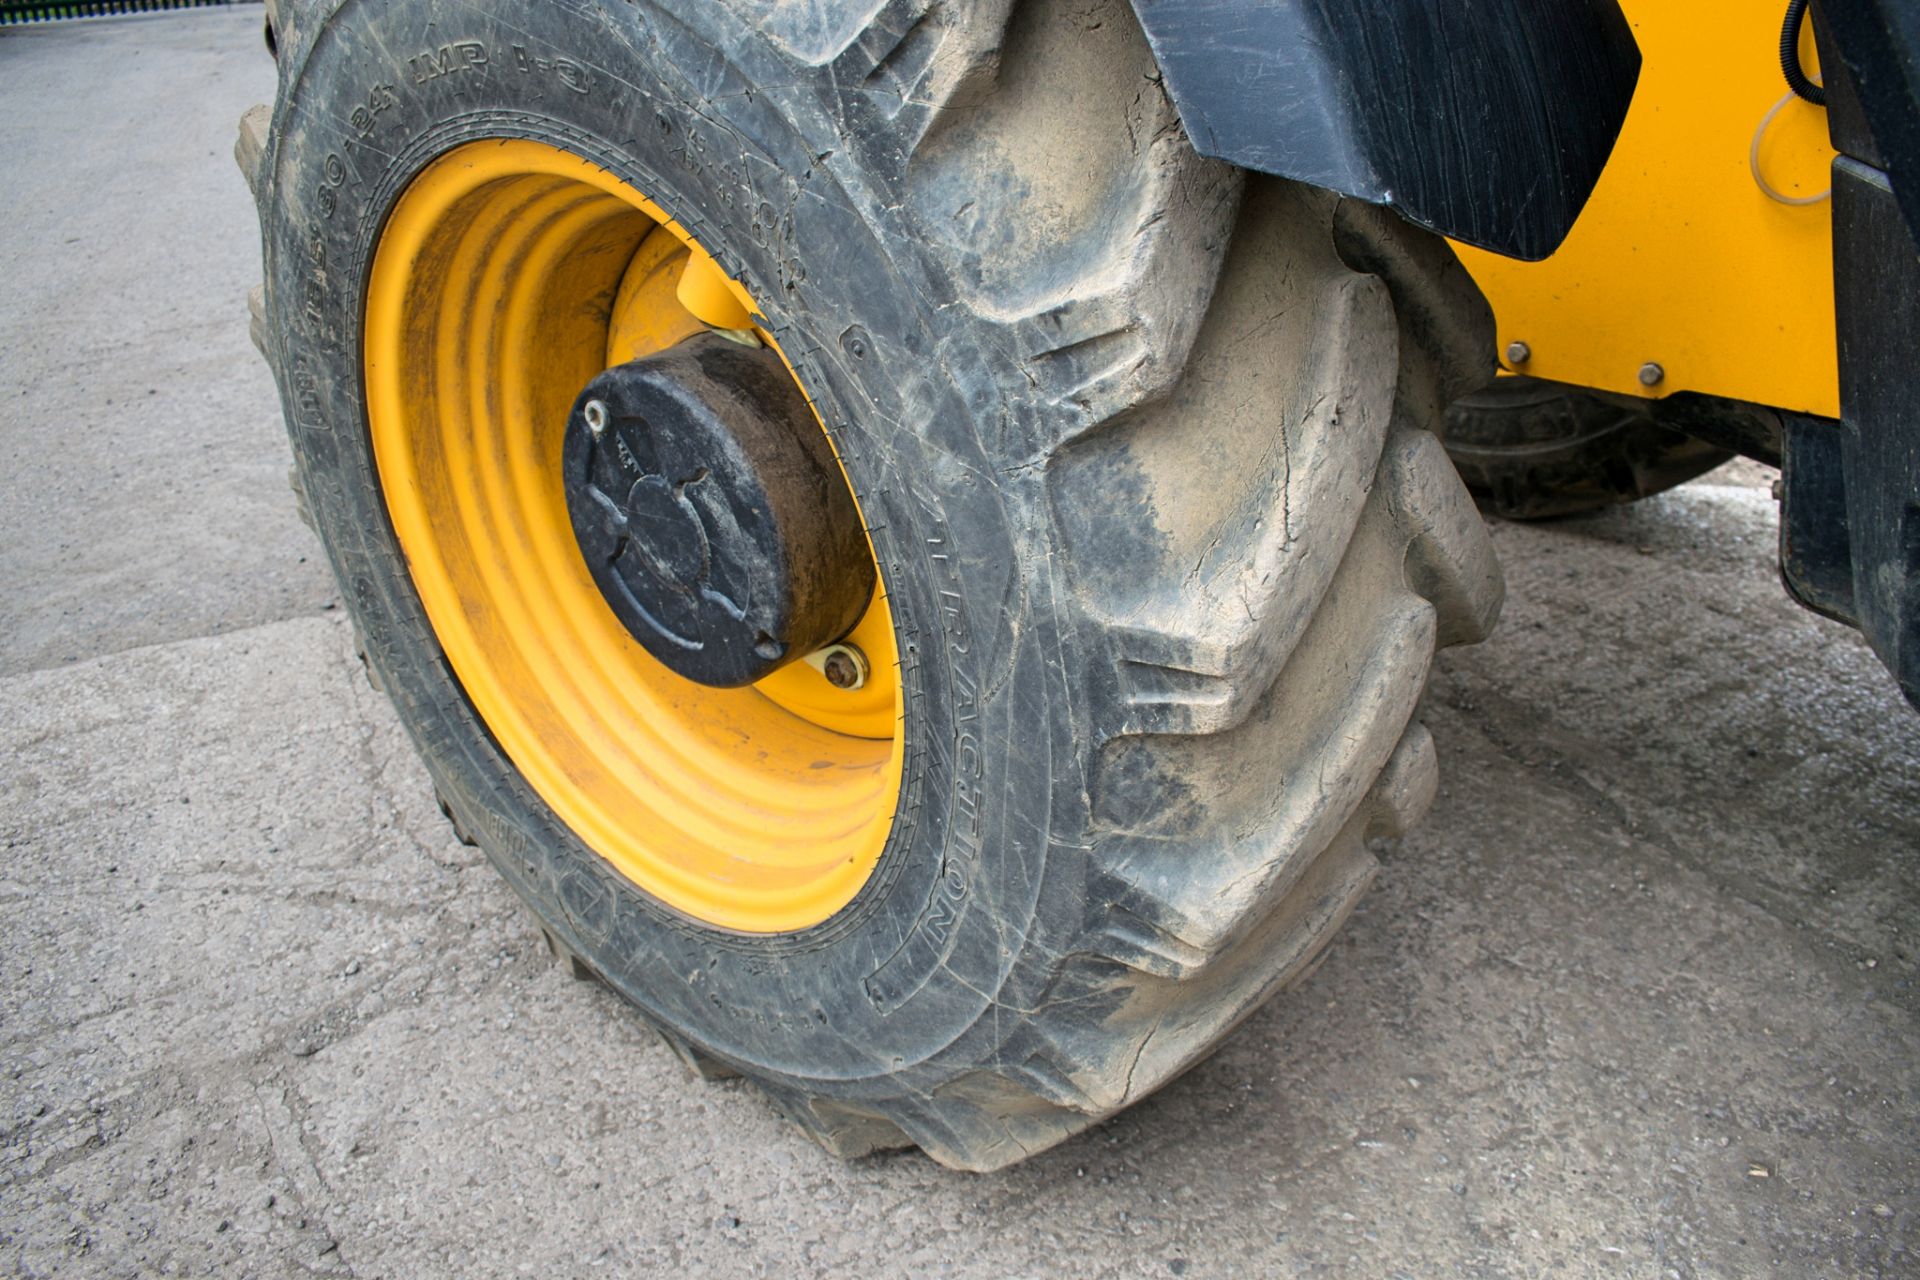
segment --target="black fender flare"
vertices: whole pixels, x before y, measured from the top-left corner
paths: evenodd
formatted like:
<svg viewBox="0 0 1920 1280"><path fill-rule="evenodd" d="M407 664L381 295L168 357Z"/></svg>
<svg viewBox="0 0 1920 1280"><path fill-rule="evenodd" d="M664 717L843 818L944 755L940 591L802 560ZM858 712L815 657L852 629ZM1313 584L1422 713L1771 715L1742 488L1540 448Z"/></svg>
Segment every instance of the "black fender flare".
<svg viewBox="0 0 1920 1280"><path fill-rule="evenodd" d="M1639 49L1615 0L1175 0L1132 0L1188 134L1198 152L1253 170L1280 175L1392 208L1418 225L1482 248L1525 260L1546 257L1560 244L1598 180L1627 112L1640 67Z"/></svg>

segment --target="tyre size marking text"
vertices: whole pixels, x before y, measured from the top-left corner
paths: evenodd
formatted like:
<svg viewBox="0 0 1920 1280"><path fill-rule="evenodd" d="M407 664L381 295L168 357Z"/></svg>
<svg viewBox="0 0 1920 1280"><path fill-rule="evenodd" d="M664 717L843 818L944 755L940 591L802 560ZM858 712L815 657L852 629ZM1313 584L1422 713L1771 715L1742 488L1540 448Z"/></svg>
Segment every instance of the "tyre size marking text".
<svg viewBox="0 0 1920 1280"><path fill-rule="evenodd" d="M983 844L982 813L984 755L976 729L979 717L979 686L963 665L971 650L971 638L947 526L924 503L920 504L937 531L925 539L929 561L944 582L938 589L941 637L950 655L960 661L949 664L955 731L950 748L930 747L928 789L938 788L951 797L942 862L926 904L899 947L868 976L864 985L870 1000L884 1012L891 1012L925 985L950 950L956 926L973 888Z"/></svg>
<svg viewBox="0 0 1920 1280"><path fill-rule="evenodd" d="M414 85L469 73L484 75L497 64L493 53L483 41L460 39L408 58L405 64ZM565 57L550 57L532 52L522 44L508 45L506 61L522 75L542 74L551 76L565 88L577 94L589 94L593 85L592 76L583 65Z"/></svg>
<svg viewBox="0 0 1920 1280"><path fill-rule="evenodd" d="M486 47L478 41L461 41L440 46L435 50L410 57L407 62L415 84L423 84L430 80L472 71L487 65L490 60Z"/></svg>

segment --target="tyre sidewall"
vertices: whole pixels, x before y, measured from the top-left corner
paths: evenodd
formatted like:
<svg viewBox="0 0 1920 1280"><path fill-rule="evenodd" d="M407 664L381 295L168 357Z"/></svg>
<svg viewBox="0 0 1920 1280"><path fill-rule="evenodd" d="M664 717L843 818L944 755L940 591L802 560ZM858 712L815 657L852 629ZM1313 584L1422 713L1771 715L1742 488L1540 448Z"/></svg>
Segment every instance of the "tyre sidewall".
<svg viewBox="0 0 1920 1280"><path fill-rule="evenodd" d="M264 216L269 300L283 400L303 483L363 642L445 798L542 921L652 1018L752 1073L857 1098L923 1092L992 1048L983 1013L1054 927L1077 915L1074 887L1046 863L1058 795L1079 823L1068 703L1048 577L1017 566L1046 563L1044 517L988 461L1012 399L995 383L1004 362L957 308L942 308L945 286L858 171L840 175L820 163L837 135L831 102L799 90L747 91L792 79L792 68L743 30L696 31L646 5L620 14L568 3L515 6L511 17L400 0L344 4L311 39L279 105ZM482 136L535 137L597 160L668 209L753 293L823 416L855 486L889 585L909 710L900 817L874 877L850 906L817 928L772 938L727 933L686 920L641 892L571 834L515 771L476 716L433 637L392 532L372 458L362 390L359 328L368 269L383 219L410 178L450 146Z"/></svg>

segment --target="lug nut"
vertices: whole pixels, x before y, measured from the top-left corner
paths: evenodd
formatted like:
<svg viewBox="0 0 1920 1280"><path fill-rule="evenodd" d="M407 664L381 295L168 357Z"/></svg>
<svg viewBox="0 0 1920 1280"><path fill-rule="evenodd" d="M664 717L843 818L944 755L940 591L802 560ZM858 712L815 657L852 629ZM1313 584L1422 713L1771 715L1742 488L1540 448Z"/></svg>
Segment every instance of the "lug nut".
<svg viewBox="0 0 1920 1280"><path fill-rule="evenodd" d="M1506 349L1507 362L1512 365L1521 365L1526 363L1530 360L1531 354L1530 347L1526 342L1517 340L1509 343Z"/></svg>
<svg viewBox="0 0 1920 1280"><path fill-rule="evenodd" d="M1641 384L1648 387L1658 386L1664 379L1665 373L1661 364L1650 361L1643 364L1639 370L1638 377Z"/></svg>
<svg viewBox="0 0 1920 1280"><path fill-rule="evenodd" d="M868 664L861 651L850 645L840 644L831 646L819 655L818 668L830 684L841 690L857 690L865 685L868 674Z"/></svg>
<svg viewBox="0 0 1920 1280"><path fill-rule="evenodd" d="M597 438L603 434L609 421L608 409L604 402L597 400L591 400L584 406L583 413L584 419L592 435Z"/></svg>

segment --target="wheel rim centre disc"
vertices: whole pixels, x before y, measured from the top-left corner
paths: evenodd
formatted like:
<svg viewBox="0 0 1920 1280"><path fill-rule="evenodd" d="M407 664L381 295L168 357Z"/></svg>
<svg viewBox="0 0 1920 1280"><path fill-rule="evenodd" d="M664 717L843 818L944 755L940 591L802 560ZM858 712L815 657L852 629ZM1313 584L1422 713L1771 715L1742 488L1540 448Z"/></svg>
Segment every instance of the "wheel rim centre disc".
<svg viewBox="0 0 1920 1280"><path fill-rule="evenodd" d="M581 393L567 424L562 464L572 525L585 562L613 612L656 660L692 682L723 688L753 684L843 638L868 610L876 575L856 506L817 421L778 355L704 332L659 352L601 372Z"/></svg>
<svg viewBox="0 0 1920 1280"><path fill-rule="evenodd" d="M678 298L683 273L711 259L665 211L600 165L543 143L514 139L467 143L434 160L401 194L382 232L369 280L364 340L367 416L377 471L396 539L435 639L489 734L551 811L618 872L665 905L702 924L749 932L786 932L819 924L850 903L878 866L897 807L903 753L895 641L882 581L850 638L870 659L874 679L850 694L798 661L745 688L710 688L675 673L635 640L588 571L569 511L562 461L571 406L594 377L707 330ZM633 517L660 517L668 527L648 541L656 567L683 579L694 544L680 498L695 504L699 486L635 493L638 476L619 493ZM693 474L654 473L671 489ZM776 358L772 334L754 329Z"/></svg>

